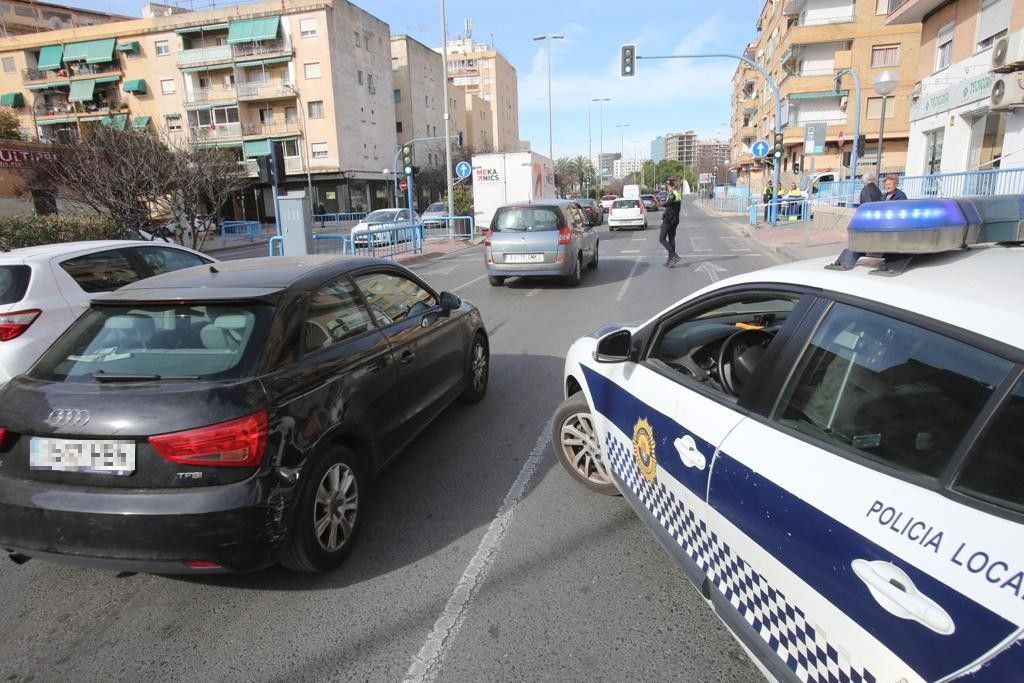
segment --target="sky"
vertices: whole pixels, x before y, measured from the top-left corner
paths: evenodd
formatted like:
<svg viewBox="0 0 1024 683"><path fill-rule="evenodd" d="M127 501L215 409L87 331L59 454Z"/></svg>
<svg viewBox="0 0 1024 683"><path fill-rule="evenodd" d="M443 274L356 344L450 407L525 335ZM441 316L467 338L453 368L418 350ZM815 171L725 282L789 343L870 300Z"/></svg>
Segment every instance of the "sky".
<svg viewBox="0 0 1024 683"><path fill-rule="evenodd" d="M603 149L607 152L624 151L626 158L649 156L651 139L666 133L695 130L701 138L729 138L731 80L738 62L732 59L691 59L639 60L636 78L619 77L619 45L635 42L639 57L694 53L740 53L756 34L755 25L762 3L757 0L678 0L670 6L649 2L644 7L608 0L446 0L446 13L450 39L464 32L464 20L471 17L476 41L493 42L517 70L519 81L520 135L537 152L548 154L547 50L545 41L532 41L537 34L562 34L566 38L551 42L553 145L555 157L597 154L602 147L599 105L590 100L609 97L603 106ZM440 2L425 0L355 0L355 4L388 23L392 34L407 34L432 48L441 44ZM64 0L66 4L138 17L144 0ZM210 7L211 0L190 0L196 10ZM217 7L239 4L228 0L216 0Z"/></svg>

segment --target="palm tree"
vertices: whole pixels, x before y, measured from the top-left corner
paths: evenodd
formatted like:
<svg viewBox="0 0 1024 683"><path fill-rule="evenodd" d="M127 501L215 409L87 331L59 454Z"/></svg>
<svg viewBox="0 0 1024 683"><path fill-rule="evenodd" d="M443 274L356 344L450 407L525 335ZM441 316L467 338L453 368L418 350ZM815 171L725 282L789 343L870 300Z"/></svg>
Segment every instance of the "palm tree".
<svg viewBox="0 0 1024 683"><path fill-rule="evenodd" d="M564 196L566 186L570 181L573 174L572 163L570 159L565 156L554 161L554 165L556 189L558 190L559 194Z"/></svg>

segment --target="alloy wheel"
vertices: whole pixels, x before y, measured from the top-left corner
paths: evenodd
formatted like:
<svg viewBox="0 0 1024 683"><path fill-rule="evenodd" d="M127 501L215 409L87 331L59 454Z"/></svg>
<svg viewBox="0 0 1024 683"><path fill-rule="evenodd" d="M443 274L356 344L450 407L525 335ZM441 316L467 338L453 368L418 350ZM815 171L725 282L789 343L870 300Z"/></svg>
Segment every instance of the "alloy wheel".
<svg viewBox="0 0 1024 683"><path fill-rule="evenodd" d="M560 431L561 450L564 458L584 478L596 484L610 484L612 481L602 457L592 417L589 413L578 412L571 415L563 422Z"/></svg>
<svg viewBox="0 0 1024 683"><path fill-rule="evenodd" d="M473 387L477 392L481 392L485 389L488 378L488 359L487 352L482 342L478 340L474 345L471 362L472 366Z"/></svg>
<svg viewBox="0 0 1024 683"><path fill-rule="evenodd" d="M342 548L352 535L358 511L358 487L353 469L343 463L336 463L326 471L317 489L313 513L314 534L321 548L329 552L335 552Z"/></svg>

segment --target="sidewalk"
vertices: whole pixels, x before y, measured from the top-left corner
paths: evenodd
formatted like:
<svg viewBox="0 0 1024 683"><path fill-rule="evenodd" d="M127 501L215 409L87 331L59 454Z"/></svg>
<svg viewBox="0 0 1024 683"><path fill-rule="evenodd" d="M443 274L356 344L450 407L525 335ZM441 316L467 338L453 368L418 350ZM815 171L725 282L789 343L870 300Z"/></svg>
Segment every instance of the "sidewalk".
<svg viewBox="0 0 1024 683"><path fill-rule="evenodd" d="M792 225L782 221L776 226L763 223L757 226L750 226L747 215L719 212L696 201L696 206L707 215L717 219L731 230L752 240L772 252L789 261L793 261L826 256L837 257L847 243L846 224L849 218L819 211L814 221L796 223Z"/></svg>
<svg viewBox="0 0 1024 683"><path fill-rule="evenodd" d="M475 246L483 241L483 235L469 239L441 239L431 238L424 241L422 253L407 252L396 255L394 260L406 264L415 263L434 258ZM236 249L251 248L255 245L263 245L265 250L273 233L264 233L251 242L247 239L229 241L226 245L222 246L219 239L208 240L201 251L212 256L228 253ZM331 230L315 230L316 233L331 233Z"/></svg>

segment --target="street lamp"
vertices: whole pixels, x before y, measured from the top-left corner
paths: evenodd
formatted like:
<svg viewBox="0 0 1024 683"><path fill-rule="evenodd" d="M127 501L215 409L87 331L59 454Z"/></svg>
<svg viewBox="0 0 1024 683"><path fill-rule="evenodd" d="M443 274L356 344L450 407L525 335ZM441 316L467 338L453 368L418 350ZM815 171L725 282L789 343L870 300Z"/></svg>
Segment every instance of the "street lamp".
<svg viewBox="0 0 1024 683"><path fill-rule="evenodd" d="M300 158L306 171L308 192L311 205L311 210L315 213L316 200L313 194L310 165L306 162L305 145L310 144L306 128L305 116L303 110L303 105L300 93L291 83L282 83L283 87L289 90L295 95L299 105L298 110L302 132L303 142Z"/></svg>
<svg viewBox="0 0 1024 683"><path fill-rule="evenodd" d="M544 35L534 36L533 41L547 40L548 82L548 118L549 156L552 162L554 161L552 130L552 96L551 73L551 40L564 39L564 35L554 34L546 34Z"/></svg>
<svg viewBox="0 0 1024 683"><path fill-rule="evenodd" d="M624 128L630 126L630 124L626 123L624 124L617 124L616 127L620 129L620 158L624 157Z"/></svg>
<svg viewBox="0 0 1024 683"><path fill-rule="evenodd" d="M599 186L603 186L604 180L604 174L602 165L603 149L603 106L604 102L610 101L610 98L595 98L590 101L593 102L599 102L600 118L600 130L599 134L600 138L599 144L598 175Z"/></svg>
<svg viewBox="0 0 1024 683"><path fill-rule="evenodd" d="M883 139L884 137L884 125L886 114L886 101L888 96L895 91L899 84L899 78L897 73L889 69L878 74L873 81L873 88L876 93L882 97L881 112L881 118L879 126L879 131L876 170L876 177L880 179L881 169Z"/></svg>

